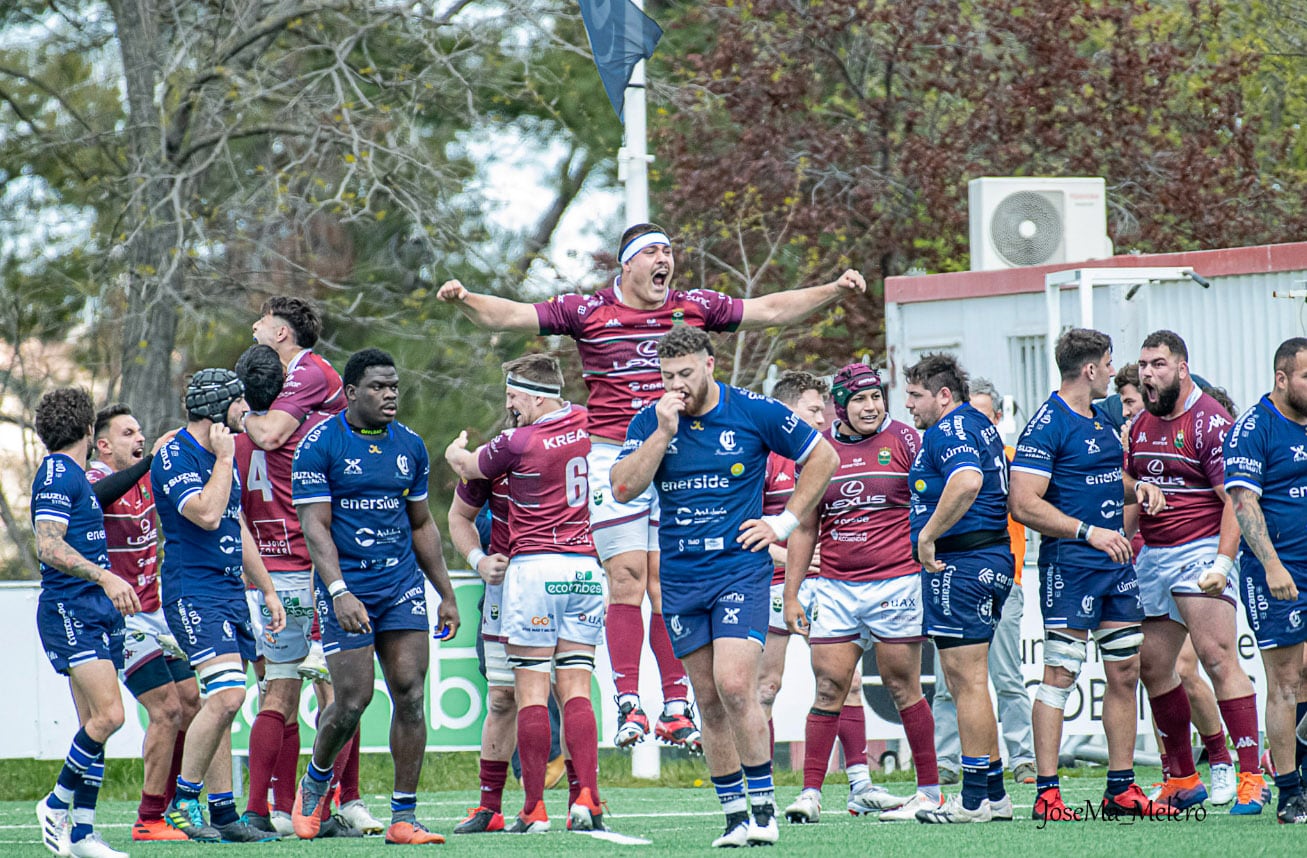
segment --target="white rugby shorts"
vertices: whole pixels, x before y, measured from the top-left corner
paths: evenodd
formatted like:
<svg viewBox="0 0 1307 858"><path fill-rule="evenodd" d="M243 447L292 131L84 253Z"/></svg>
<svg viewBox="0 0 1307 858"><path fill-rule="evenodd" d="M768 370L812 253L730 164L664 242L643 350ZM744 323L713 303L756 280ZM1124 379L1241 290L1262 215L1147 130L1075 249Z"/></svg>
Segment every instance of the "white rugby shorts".
<svg viewBox="0 0 1307 858"><path fill-rule="evenodd" d="M246 597L258 656L271 663L284 664L301 662L308 655L315 610L311 581L305 580L302 586L286 589L281 589L285 582L274 576L273 582L286 613L286 626L275 634L267 631L268 615L263 594L260 590L246 590Z"/></svg>
<svg viewBox="0 0 1307 858"><path fill-rule="evenodd" d="M1135 563L1142 607L1146 618L1169 617L1175 621L1185 625L1176 599L1205 595L1198 585L1199 578L1216 560L1219 536L1211 536L1174 546L1151 547L1146 545L1142 548ZM1228 576L1226 589L1218 596L1237 606L1236 586L1239 578L1238 558Z"/></svg>
<svg viewBox="0 0 1307 858"><path fill-rule="evenodd" d="M770 603L768 623L768 632L772 634L779 634L786 635L790 634L784 620L783 603L784 583L778 583L770 585ZM799 588L798 599L806 614L810 616L816 578L805 578Z"/></svg>
<svg viewBox="0 0 1307 858"><path fill-rule="evenodd" d="M660 508L656 490L652 484L641 494L630 502L620 503L613 498L610 474L621 448L617 445L595 441L587 457L590 496L589 505L592 538L601 562L624 552L658 552L658 527Z"/></svg>
<svg viewBox="0 0 1307 858"><path fill-rule="evenodd" d="M924 612L921 591L921 576L914 573L893 578L863 582L852 582L821 577L814 580L815 586L809 617L810 623L809 644L855 642L865 649L874 642L904 643L924 640Z"/></svg>
<svg viewBox="0 0 1307 858"><path fill-rule="evenodd" d="M139 612L125 618L124 655L123 675L130 675L140 666L158 655L162 652L157 639L160 634L171 634L161 607L151 612Z"/></svg>
<svg viewBox="0 0 1307 858"><path fill-rule="evenodd" d="M510 562L503 588L501 632L508 644L524 647L555 647L560 640L598 646L603 641L608 587L604 571L594 557L571 554L531 554L515 558Z"/></svg>

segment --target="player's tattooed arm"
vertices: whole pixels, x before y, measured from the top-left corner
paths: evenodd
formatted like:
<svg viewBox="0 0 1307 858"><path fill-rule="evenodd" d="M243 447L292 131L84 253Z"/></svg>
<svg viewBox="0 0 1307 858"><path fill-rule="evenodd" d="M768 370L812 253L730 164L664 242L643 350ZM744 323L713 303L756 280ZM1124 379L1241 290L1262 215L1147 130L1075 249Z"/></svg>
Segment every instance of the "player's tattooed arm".
<svg viewBox="0 0 1307 858"><path fill-rule="evenodd" d="M100 585L107 596L124 616L134 614L140 610L139 598L134 590L127 582L84 557L64 540L68 527L62 523L46 520L38 520L35 525L38 557L42 562L72 576Z"/></svg>
<svg viewBox="0 0 1307 858"><path fill-rule="evenodd" d="M1277 599L1297 599L1297 589L1290 574L1283 565L1271 540L1258 496L1254 491L1240 487L1232 487L1229 493L1243 538L1265 570L1267 583L1272 596Z"/></svg>

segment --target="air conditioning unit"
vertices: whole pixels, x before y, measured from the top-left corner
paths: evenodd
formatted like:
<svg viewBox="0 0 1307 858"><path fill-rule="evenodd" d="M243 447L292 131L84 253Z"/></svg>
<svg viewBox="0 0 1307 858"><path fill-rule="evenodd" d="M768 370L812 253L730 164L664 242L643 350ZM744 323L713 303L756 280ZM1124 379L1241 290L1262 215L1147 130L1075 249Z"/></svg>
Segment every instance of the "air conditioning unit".
<svg viewBox="0 0 1307 858"><path fill-rule="evenodd" d="M969 182L970 252L971 270L978 271L1074 262L1111 257L1113 250L1106 228L1106 185L1102 178L1053 178L983 177Z"/></svg>

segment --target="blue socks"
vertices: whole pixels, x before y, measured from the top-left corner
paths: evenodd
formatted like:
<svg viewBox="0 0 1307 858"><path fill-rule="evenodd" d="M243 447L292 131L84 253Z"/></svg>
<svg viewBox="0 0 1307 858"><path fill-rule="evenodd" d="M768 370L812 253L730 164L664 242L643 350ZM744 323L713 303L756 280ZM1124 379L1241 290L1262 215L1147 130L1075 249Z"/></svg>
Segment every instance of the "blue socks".
<svg viewBox="0 0 1307 858"><path fill-rule="evenodd" d="M971 810L979 809L983 801L987 798L989 790L988 785L989 756L985 755L973 757L964 755L961 758L962 780L962 800L964 808Z"/></svg>
<svg viewBox="0 0 1307 858"><path fill-rule="evenodd" d="M728 775L710 777L720 803L724 812L728 817L734 814L747 813L748 809L743 770Z"/></svg>
<svg viewBox="0 0 1307 858"><path fill-rule="evenodd" d="M1134 782L1135 778L1135 774L1133 768L1123 770L1109 770L1107 773L1107 779L1106 796L1112 796L1119 795L1127 791Z"/></svg>
<svg viewBox="0 0 1307 858"><path fill-rule="evenodd" d="M72 805L75 793L91 765L98 759L102 759L104 744L93 740L82 727L72 741L69 751L48 802L51 808L65 810ZM97 794L99 786L97 782L96 788Z"/></svg>

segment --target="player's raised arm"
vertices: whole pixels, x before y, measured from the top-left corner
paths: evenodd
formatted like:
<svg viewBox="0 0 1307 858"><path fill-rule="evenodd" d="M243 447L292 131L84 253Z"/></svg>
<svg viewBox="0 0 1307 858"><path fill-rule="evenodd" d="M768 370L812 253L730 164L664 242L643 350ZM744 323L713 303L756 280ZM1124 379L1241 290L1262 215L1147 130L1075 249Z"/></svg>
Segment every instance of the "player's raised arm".
<svg viewBox="0 0 1307 858"><path fill-rule="evenodd" d="M823 285L781 292L743 300L743 315L739 328L744 329L755 329L794 323L802 320L845 295L866 293L866 282L862 275L854 269L848 269L836 280Z"/></svg>
<svg viewBox="0 0 1307 858"><path fill-rule="evenodd" d="M495 330L509 330L539 333L539 318L533 305L491 295L471 292L457 280L450 280L443 284L437 294L439 300L455 305L463 314L480 327Z"/></svg>

